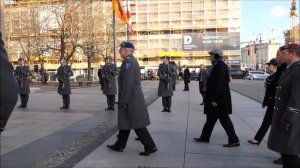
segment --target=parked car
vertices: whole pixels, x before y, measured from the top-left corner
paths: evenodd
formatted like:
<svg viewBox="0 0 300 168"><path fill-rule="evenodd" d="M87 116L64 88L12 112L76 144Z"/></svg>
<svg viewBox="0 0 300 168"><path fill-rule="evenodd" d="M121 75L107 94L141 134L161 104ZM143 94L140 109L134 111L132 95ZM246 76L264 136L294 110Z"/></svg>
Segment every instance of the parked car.
<svg viewBox="0 0 300 168"><path fill-rule="evenodd" d="M198 73L194 71L192 71L190 76L190 80L197 80L198 78L199 73Z"/></svg>
<svg viewBox="0 0 300 168"><path fill-rule="evenodd" d="M269 75L268 73L261 71L250 71L246 74L245 79L252 80L265 80Z"/></svg>
<svg viewBox="0 0 300 168"><path fill-rule="evenodd" d="M244 72L242 70L238 69L231 69L230 72L231 77L234 79L242 79L244 74Z"/></svg>

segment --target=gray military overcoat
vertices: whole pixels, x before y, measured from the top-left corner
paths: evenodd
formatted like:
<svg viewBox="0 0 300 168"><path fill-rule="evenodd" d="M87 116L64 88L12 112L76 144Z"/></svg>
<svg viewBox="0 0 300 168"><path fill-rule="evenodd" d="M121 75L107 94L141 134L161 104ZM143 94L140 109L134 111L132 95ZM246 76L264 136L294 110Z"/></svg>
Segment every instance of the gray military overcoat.
<svg viewBox="0 0 300 168"><path fill-rule="evenodd" d="M16 67L16 69L14 75L16 77L18 84L18 90L19 94L29 94L30 92L29 80L29 76L31 76L32 75L29 67L25 65L26 66L20 66Z"/></svg>
<svg viewBox="0 0 300 168"><path fill-rule="evenodd" d="M140 68L138 63L134 56L130 54L130 56L123 60L120 71L119 78L119 90L118 95L119 99L118 100L119 104L118 109L118 128L121 130L136 129L144 127L150 125L150 121L148 112L147 107L145 102L140 80L141 76L140 75Z"/></svg>
<svg viewBox="0 0 300 168"><path fill-rule="evenodd" d="M68 65L63 65L65 66L61 66L58 68L56 76L59 82L58 89L58 93L61 95L67 95L71 94L70 80L70 76L73 76L73 73L70 66Z"/></svg>
<svg viewBox="0 0 300 168"><path fill-rule="evenodd" d="M102 69L101 73L103 81L103 94L108 95L116 95L117 93L116 78L117 72L117 68L115 64L106 64Z"/></svg>
<svg viewBox="0 0 300 168"><path fill-rule="evenodd" d="M271 128L268 141L268 146L271 150L282 153L286 154L295 155L300 155L300 109L300 61L290 65L290 67L283 72L278 82L278 85L276 89L275 104L273 115Z"/></svg>
<svg viewBox="0 0 300 168"><path fill-rule="evenodd" d="M164 97L173 96L173 79L175 71L176 71L173 65L169 64L165 64L163 63L159 65L159 68L157 74L158 75L160 80L159 79L158 96Z"/></svg>

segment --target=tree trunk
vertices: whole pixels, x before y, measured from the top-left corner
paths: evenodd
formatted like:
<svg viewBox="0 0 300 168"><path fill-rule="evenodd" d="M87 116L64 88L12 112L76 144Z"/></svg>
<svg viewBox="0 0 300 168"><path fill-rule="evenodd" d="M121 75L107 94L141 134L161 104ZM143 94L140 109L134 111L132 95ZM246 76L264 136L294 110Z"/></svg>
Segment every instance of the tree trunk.
<svg viewBox="0 0 300 168"><path fill-rule="evenodd" d="M91 62L92 58L91 60L92 57L90 56L87 57L88 61L87 59L88 65L88 70L87 68L88 76L88 80L91 81L92 81L91 70Z"/></svg>

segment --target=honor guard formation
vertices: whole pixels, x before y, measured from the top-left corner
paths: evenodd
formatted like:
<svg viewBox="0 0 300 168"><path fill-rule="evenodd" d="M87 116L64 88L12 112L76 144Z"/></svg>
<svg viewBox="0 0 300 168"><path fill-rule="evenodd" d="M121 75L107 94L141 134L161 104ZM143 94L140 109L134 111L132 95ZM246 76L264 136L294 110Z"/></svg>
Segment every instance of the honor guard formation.
<svg viewBox="0 0 300 168"><path fill-rule="evenodd" d="M283 168L297 168L299 165L300 145L300 115L300 48L298 44L289 44L278 48L277 57L270 60L267 64L267 70L270 75L265 82L265 94L262 107L266 109L265 115L263 121L254 138L247 141L251 144L256 145L260 145L270 126L271 127L267 145L269 149L281 154L280 158L273 163L283 164ZM130 131L134 130L138 138L135 138L144 146L144 151L139 153L141 156L148 156L158 151L157 146L147 128L150 124L150 119L141 84L141 75L139 63L133 55L135 48L131 42L127 41L120 44L119 54L123 60L119 71L110 56L105 59L105 65L100 67L98 74L102 90L107 99L107 106L106 111L112 111L117 110L118 118L118 130L117 140L111 145L106 146L113 151L122 152L126 147ZM202 63L199 67L200 71L197 77L200 93L204 101L199 103L204 106L204 112L206 115L206 120L200 136L193 139L196 143L209 143L216 123L219 120L228 137L228 142L222 146L228 148L240 146L240 140L237 135L236 130L230 116L233 111L230 88L229 85L231 78L228 66L224 60L224 52L219 49L215 49L209 52L212 66L208 71ZM30 69L23 58L18 59L19 64L13 72L13 66L9 63L2 39L0 40L1 68L1 113L0 132L4 131L8 119L17 101L18 93L20 96L21 104L17 108L27 108L30 93L29 78L32 74ZM175 62L170 61L170 57L165 56L162 63L159 66L157 73L159 80L157 95L162 98L162 104L163 108L161 112L166 112L167 116L171 115L172 97L174 93L176 82L178 75ZM70 108L70 96L71 92L70 79L73 74L71 67L67 63L66 58L60 57L60 66L57 70L56 77L58 81L58 94L62 96L63 105L60 109L66 110ZM189 69L185 66L182 77L184 82L184 91L190 91L189 86L191 75ZM117 100L117 108L114 107Z"/></svg>

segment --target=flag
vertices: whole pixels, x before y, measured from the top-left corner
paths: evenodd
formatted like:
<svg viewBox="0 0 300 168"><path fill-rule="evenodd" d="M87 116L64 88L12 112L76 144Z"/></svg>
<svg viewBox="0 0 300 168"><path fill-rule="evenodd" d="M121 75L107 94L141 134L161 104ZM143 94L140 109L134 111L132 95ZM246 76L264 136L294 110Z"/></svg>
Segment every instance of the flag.
<svg viewBox="0 0 300 168"><path fill-rule="evenodd" d="M126 14L126 12L124 10L120 0L112 0L112 2L113 10L114 10L116 15L126 24L128 24L128 20Z"/></svg>
<svg viewBox="0 0 300 168"><path fill-rule="evenodd" d="M131 34L134 34L133 26L131 18L130 5L131 4L127 3L127 8L126 6L127 10L127 14L125 15L127 15L128 25L127 23L129 31Z"/></svg>

